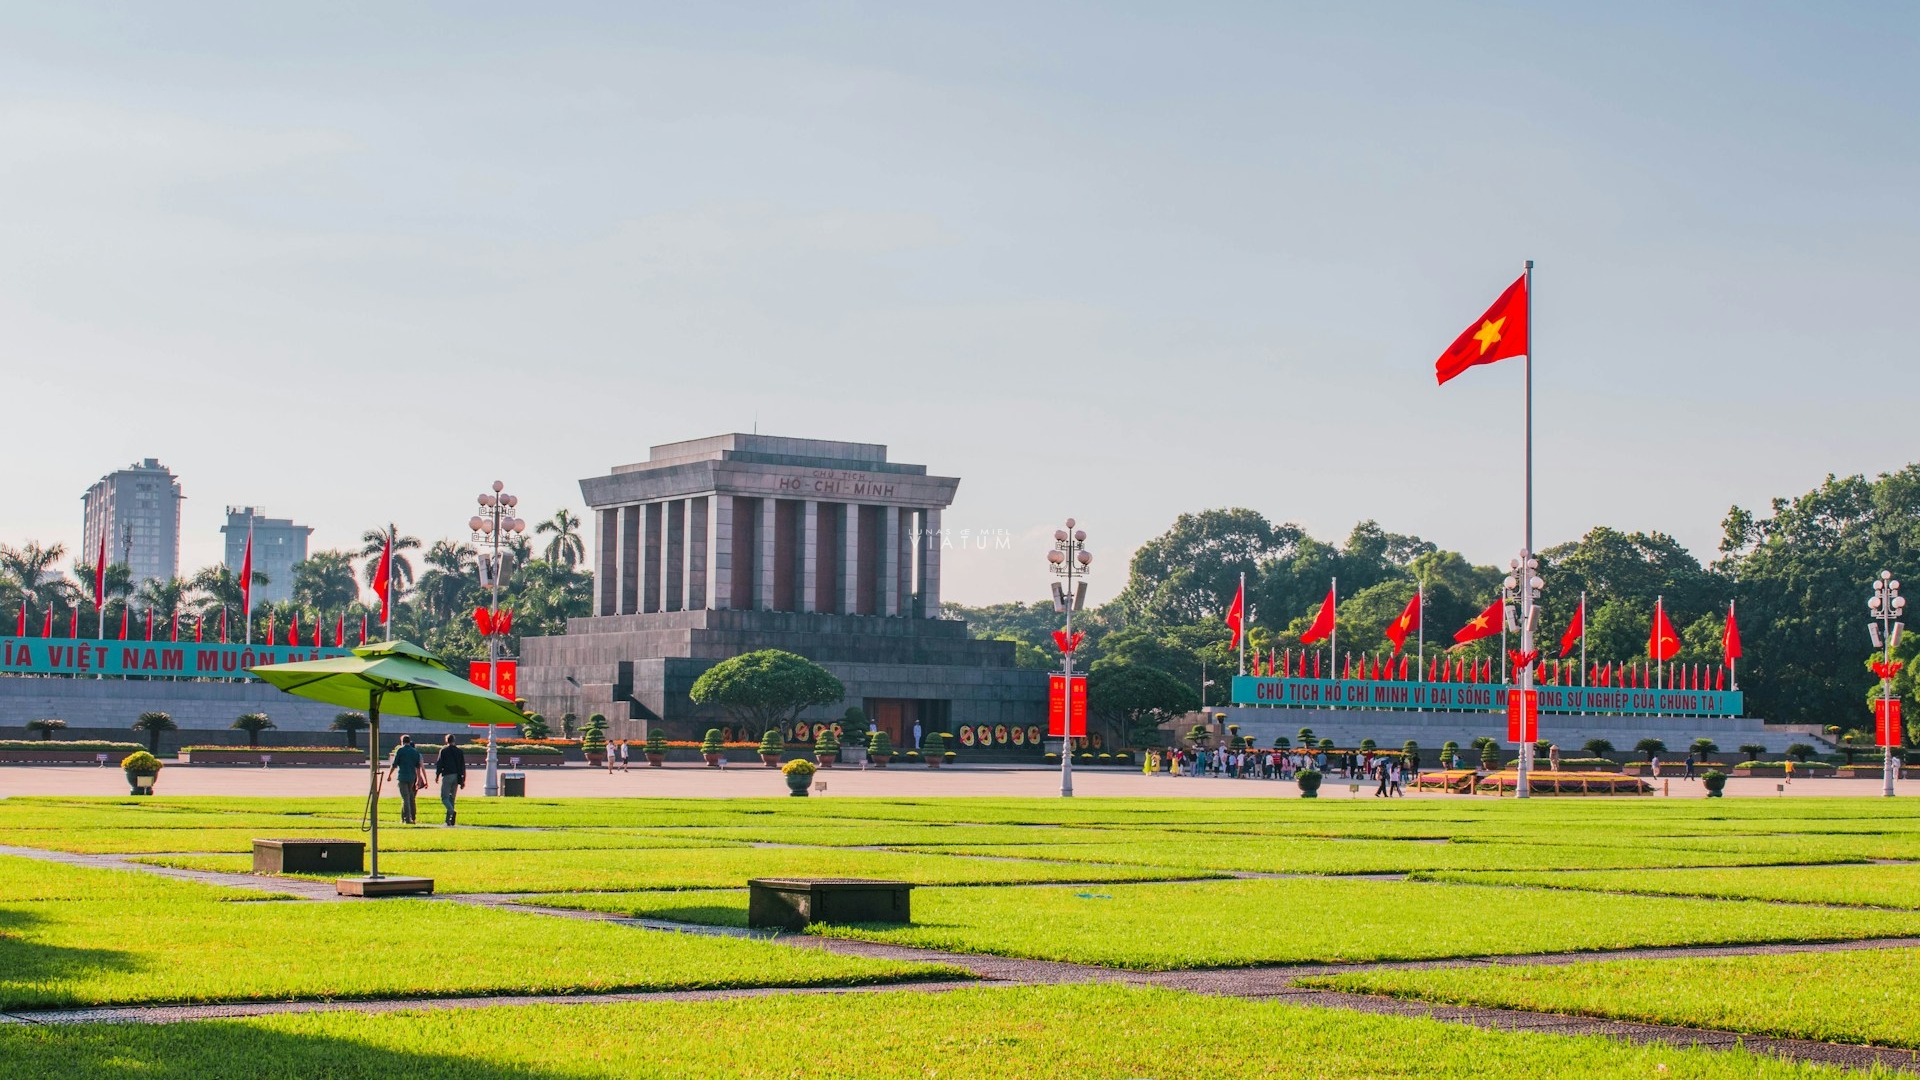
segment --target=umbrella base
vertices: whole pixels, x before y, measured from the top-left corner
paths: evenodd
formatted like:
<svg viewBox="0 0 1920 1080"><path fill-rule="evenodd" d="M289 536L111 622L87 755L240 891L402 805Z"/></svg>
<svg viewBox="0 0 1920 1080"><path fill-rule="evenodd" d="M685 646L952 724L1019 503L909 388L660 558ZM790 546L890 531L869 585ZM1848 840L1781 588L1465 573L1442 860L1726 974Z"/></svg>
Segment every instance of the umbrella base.
<svg viewBox="0 0 1920 1080"><path fill-rule="evenodd" d="M434 881L430 878L403 876L383 876L378 878L366 877L336 879L336 891L338 895L368 897L416 894L431 894L434 890Z"/></svg>

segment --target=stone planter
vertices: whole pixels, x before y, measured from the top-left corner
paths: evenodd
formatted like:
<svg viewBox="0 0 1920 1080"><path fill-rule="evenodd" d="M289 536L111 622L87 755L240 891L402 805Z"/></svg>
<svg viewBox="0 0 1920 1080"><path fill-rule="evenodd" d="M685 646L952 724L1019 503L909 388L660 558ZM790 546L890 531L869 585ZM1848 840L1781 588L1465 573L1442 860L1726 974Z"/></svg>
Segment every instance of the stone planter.
<svg viewBox="0 0 1920 1080"><path fill-rule="evenodd" d="M1723 774L1716 772L1704 774L1702 778L1708 797L1714 798L1723 797L1727 777Z"/></svg>
<svg viewBox="0 0 1920 1080"><path fill-rule="evenodd" d="M236 765L261 766L263 757L271 757L271 765L326 766L339 765L366 768L366 755L361 751L326 752L322 751L285 751L267 747L246 748L241 747L230 750L185 750L179 754L181 764L206 765Z"/></svg>
<svg viewBox="0 0 1920 1080"><path fill-rule="evenodd" d="M886 768L890 760L890 755L881 754L877 755L873 754L868 754L868 760L871 765L876 768Z"/></svg>
<svg viewBox="0 0 1920 1080"><path fill-rule="evenodd" d="M779 768L781 763L781 754L760 753L760 757L764 766L768 768Z"/></svg>
<svg viewBox="0 0 1920 1080"><path fill-rule="evenodd" d="M666 757L664 752L657 753L653 752L649 752L645 754L649 767L658 768L663 767Z"/></svg>
<svg viewBox="0 0 1920 1080"><path fill-rule="evenodd" d="M1316 771L1309 770L1299 773L1295 779L1301 793L1301 798L1317 798L1317 792L1322 782L1323 776Z"/></svg>
<svg viewBox="0 0 1920 1080"><path fill-rule="evenodd" d="M790 796L797 797L806 797L810 794L809 789L813 780L812 774L801 774L797 773L785 775L785 780L789 789Z"/></svg>
<svg viewBox="0 0 1920 1080"><path fill-rule="evenodd" d="M1837 778L1866 779L1884 779L1884 767L1880 765L1854 765L1852 766L1842 766L1835 769L1833 775Z"/></svg>
<svg viewBox="0 0 1920 1080"><path fill-rule="evenodd" d="M710 768L719 768L723 755L720 753L706 753L702 752L702 758L706 766Z"/></svg>
<svg viewBox="0 0 1920 1080"><path fill-rule="evenodd" d="M924 760L928 768L933 769L939 769L942 763L939 754L926 754Z"/></svg>
<svg viewBox="0 0 1920 1080"><path fill-rule="evenodd" d="M606 754L603 752L589 752L584 755L586 759L587 764L592 767L603 767L606 762Z"/></svg>
<svg viewBox="0 0 1920 1080"><path fill-rule="evenodd" d="M823 769L831 768L837 761L837 754L824 754L816 752L814 756L815 762L818 768Z"/></svg>
<svg viewBox="0 0 1920 1080"><path fill-rule="evenodd" d="M137 796L151 796L157 779L157 774L149 773L137 773L131 770L126 770L125 774L130 787L130 794Z"/></svg>
<svg viewBox="0 0 1920 1080"><path fill-rule="evenodd" d="M1777 778L1784 777L1785 771L1783 767L1766 765L1755 765L1743 763L1733 766L1733 774L1739 776L1769 778Z"/></svg>

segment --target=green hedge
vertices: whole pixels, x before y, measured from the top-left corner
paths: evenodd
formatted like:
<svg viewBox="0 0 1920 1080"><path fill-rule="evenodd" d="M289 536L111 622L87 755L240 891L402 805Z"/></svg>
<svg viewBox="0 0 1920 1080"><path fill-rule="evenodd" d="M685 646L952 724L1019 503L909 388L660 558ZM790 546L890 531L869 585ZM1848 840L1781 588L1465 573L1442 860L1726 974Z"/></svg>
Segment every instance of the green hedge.
<svg viewBox="0 0 1920 1080"><path fill-rule="evenodd" d="M553 747L534 745L502 745L496 747L497 755L501 757L564 756L563 751ZM486 743L483 741L465 745L464 750L484 756L487 748Z"/></svg>
<svg viewBox="0 0 1920 1080"><path fill-rule="evenodd" d="M105 752L145 750L144 743L84 740L35 740L0 740L0 750L58 750L63 751L76 750Z"/></svg>

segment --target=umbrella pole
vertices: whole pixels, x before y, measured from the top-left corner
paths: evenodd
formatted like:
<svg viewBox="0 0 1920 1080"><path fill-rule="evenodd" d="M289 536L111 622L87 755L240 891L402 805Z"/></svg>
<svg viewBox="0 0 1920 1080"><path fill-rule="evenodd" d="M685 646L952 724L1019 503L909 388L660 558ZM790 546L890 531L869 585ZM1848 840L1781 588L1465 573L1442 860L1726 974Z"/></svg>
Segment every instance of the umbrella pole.
<svg viewBox="0 0 1920 1080"><path fill-rule="evenodd" d="M381 694L377 690L370 696L369 713L370 746L369 751L370 781L369 803L370 835L370 878L376 879L380 877L378 861L378 808L380 784L379 731L379 709Z"/></svg>

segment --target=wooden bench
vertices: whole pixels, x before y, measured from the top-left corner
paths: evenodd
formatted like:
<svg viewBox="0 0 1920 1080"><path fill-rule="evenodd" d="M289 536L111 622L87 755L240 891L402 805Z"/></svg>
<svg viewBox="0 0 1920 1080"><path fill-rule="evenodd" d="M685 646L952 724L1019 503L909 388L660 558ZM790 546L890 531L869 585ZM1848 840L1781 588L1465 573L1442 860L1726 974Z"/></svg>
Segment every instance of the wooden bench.
<svg viewBox="0 0 1920 1080"><path fill-rule="evenodd" d="M887 880L836 878L828 879L750 879L748 926L798 931L814 923L909 923L911 883Z"/></svg>
<svg viewBox="0 0 1920 1080"><path fill-rule="evenodd" d="M335 839L253 839L253 872L273 874L300 873L324 873L361 874L365 872L365 842Z"/></svg>

